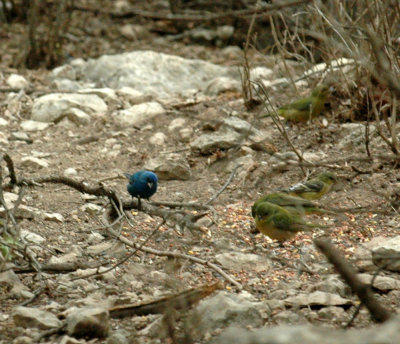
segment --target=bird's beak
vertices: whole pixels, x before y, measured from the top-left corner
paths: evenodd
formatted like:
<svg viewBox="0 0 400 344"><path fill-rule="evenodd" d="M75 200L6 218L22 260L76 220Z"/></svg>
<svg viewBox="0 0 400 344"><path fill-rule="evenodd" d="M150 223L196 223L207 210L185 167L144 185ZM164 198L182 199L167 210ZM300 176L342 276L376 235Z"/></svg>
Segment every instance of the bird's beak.
<svg viewBox="0 0 400 344"><path fill-rule="evenodd" d="M147 182L147 186L151 189L152 188L154 183L152 182Z"/></svg>

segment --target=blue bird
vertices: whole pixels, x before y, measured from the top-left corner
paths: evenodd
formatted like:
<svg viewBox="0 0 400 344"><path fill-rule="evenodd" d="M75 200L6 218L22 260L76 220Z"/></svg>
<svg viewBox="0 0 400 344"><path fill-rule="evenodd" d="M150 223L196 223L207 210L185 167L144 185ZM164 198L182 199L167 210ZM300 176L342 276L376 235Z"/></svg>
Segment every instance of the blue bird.
<svg viewBox="0 0 400 344"><path fill-rule="evenodd" d="M127 185L127 190L132 197L138 198L138 204L139 210L141 207L141 198L149 199L157 190L158 178L156 174L150 171L142 170L131 175L127 173L123 174L129 179L129 183Z"/></svg>

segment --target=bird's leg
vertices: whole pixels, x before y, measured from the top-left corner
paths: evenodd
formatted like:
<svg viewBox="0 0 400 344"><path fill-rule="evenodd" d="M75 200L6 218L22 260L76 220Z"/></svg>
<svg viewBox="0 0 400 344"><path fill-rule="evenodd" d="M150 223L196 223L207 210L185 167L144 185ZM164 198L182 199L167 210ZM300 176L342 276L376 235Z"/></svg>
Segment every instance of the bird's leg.
<svg viewBox="0 0 400 344"><path fill-rule="evenodd" d="M138 198L138 210L141 210L141 197L140 196L136 197Z"/></svg>

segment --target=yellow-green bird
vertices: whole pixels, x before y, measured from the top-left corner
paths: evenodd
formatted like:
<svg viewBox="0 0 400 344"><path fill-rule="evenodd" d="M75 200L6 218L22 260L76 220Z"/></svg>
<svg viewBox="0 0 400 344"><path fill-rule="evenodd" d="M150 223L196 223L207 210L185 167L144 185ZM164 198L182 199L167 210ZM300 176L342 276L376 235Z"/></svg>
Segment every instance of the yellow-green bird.
<svg viewBox="0 0 400 344"><path fill-rule="evenodd" d="M330 87L326 85L320 85L312 90L311 96L300 99L294 102L284 106L280 107L277 111L280 116L291 122L304 122L320 115L324 107L325 102L330 92ZM264 116L266 117L271 115L269 114Z"/></svg>
<svg viewBox="0 0 400 344"><path fill-rule="evenodd" d="M327 227L316 224L305 222L301 217L278 205L267 202L263 202L258 204L254 210L255 212L255 220L256 226L260 232L272 239L277 240L281 242L292 239L293 239L299 231L311 231L317 227Z"/></svg>
<svg viewBox="0 0 400 344"><path fill-rule="evenodd" d="M280 192L276 192L264 196L255 201L253 205L251 210L253 218L255 218L256 208L259 203L267 202L275 204L285 208L285 209L298 214L298 215L311 214L334 214L334 212L320 207L309 200L294 196L284 193Z"/></svg>
<svg viewBox="0 0 400 344"><path fill-rule="evenodd" d="M316 177L307 181L303 183L298 183L286 189L278 190L281 192L286 193L290 195L299 197L303 198L307 200L315 200L319 199L324 195L330 191L337 178L335 174L331 172L323 172Z"/></svg>

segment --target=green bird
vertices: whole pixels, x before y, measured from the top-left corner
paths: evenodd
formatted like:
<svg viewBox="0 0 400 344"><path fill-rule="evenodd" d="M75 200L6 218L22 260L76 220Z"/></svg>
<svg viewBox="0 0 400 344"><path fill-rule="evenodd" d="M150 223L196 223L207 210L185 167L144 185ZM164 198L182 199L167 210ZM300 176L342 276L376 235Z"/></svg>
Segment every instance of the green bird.
<svg viewBox="0 0 400 344"><path fill-rule="evenodd" d="M299 216L282 207L272 203L267 202L263 202L258 204L255 210L255 220L256 226L260 232L272 239L277 240L281 242L293 239L299 231L311 231L315 228L320 227L327 227L317 224L306 222Z"/></svg>
<svg viewBox="0 0 400 344"><path fill-rule="evenodd" d="M291 212L296 213L299 215L310 214L334 214L334 212L320 207L315 204L309 200L298 197L293 196L285 193L280 192L276 192L264 196L258 199L253 205L251 210L253 218L255 218L256 211L256 207L261 203L266 202L272 203L283 207Z"/></svg>
<svg viewBox="0 0 400 344"><path fill-rule="evenodd" d="M323 172L313 179L311 179L303 183L298 183L286 189L278 190L281 192L286 193L290 195L300 197L309 200L315 200L320 199L324 195L330 191L333 185L337 180L337 178L335 174L331 172Z"/></svg>
<svg viewBox="0 0 400 344"><path fill-rule="evenodd" d="M312 90L311 96L300 99L294 102L284 106L280 107L277 111L280 116L291 122L305 122L310 119L314 118L320 115L324 107L325 102L330 92L330 87L326 85L320 85ZM272 114L268 114L262 117L267 117Z"/></svg>

